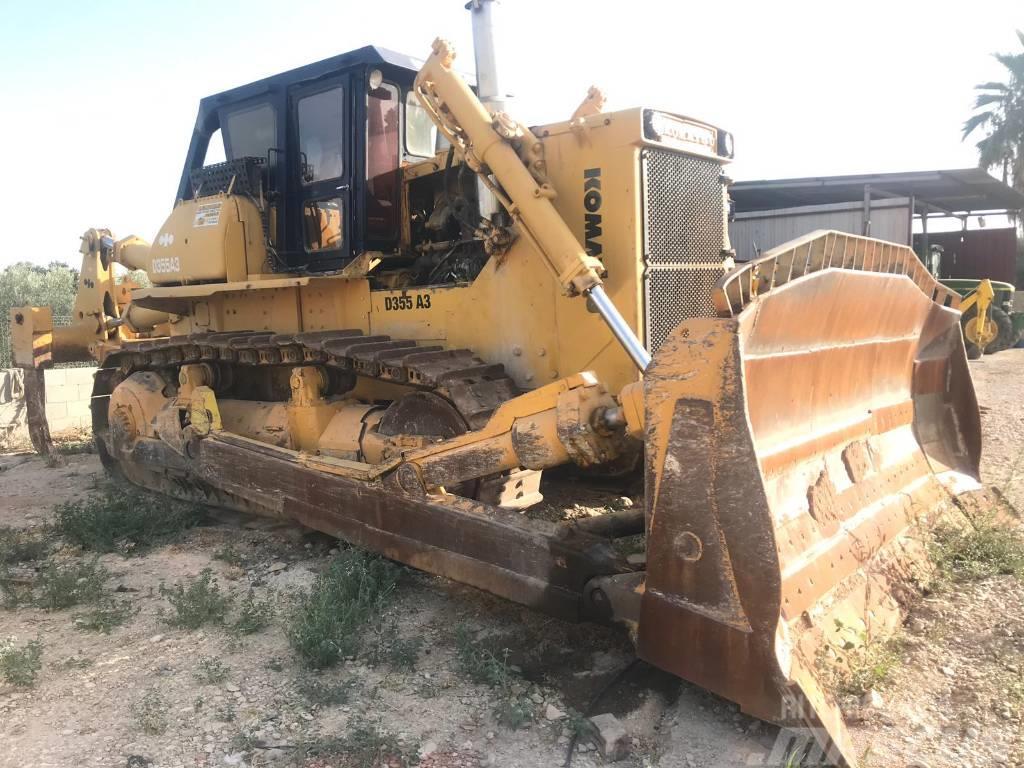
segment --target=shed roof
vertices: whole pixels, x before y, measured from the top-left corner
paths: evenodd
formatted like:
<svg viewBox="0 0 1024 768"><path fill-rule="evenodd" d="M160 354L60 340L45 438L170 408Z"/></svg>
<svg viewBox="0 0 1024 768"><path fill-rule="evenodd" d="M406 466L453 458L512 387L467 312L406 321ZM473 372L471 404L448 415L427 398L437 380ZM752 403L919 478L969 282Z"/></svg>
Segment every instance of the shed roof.
<svg viewBox="0 0 1024 768"><path fill-rule="evenodd" d="M800 206L857 201L864 199L864 186L870 186L872 197L914 197L916 204L925 204L949 213L965 214L975 212L1024 211L1024 194L999 181L980 168L916 172L831 176L735 182L729 190L738 212L755 211Z"/></svg>

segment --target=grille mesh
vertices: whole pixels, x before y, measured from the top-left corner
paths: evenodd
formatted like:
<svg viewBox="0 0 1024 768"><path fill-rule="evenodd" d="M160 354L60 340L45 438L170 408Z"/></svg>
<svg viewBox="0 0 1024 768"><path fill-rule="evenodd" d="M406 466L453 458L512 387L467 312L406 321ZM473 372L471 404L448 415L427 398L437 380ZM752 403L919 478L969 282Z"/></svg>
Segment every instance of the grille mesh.
<svg viewBox="0 0 1024 768"><path fill-rule="evenodd" d="M653 353L679 323L688 318L715 316L711 293L714 283L722 275L723 223L724 216L719 164L712 160L698 158L662 149L647 149L641 155L644 204L644 250L645 270L644 285L647 345Z"/></svg>

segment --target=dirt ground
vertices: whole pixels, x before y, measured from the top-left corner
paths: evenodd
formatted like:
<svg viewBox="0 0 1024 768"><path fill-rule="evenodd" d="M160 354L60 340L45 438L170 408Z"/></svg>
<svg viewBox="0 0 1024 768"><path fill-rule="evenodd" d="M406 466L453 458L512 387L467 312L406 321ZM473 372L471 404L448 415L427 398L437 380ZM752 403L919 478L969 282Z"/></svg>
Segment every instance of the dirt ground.
<svg viewBox="0 0 1024 768"><path fill-rule="evenodd" d="M601 627L569 625L442 579L411 572L400 584L389 609L398 618L402 637L424 640L411 672L354 659L315 675L321 681L347 684L350 695L344 704L316 704L302 691L311 677L290 650L284 629L291 594L310 586L337 546L324 536L259 520L222 517L138 558L104 554L99 561L111 572L106 587L131 601L138 614L108 635L76 630L70 610L51 612L26 607L0 612L0 638L43 641L43 670L33 688L0 687L0 766L167 767L293 765L298 745L368 723L388 732L426 768L561 766L570 730L560 713L582 709L633 657L626 633ZM1022 766L1021 718L1024 693L1024 604L1020 583L1008 577L976 583L925 599L908 621L901 662L872 705L851 713L851 731L866 766L901 768ZM778 729L740 714L734 705L642 665L617 684L598 710L616 714L629 733L630 755L616 765L679 768L733 768L770 765ZM996 485L1018 506L1024 505L1024 350L1015 349L971 363L986 431L983 479ZM50 470L38 458L0 456L0 526L36 528L51 521L53 505L89 494L104 475L94 454L72 455L67 466ZM163 620L168 605L158 586L195 578L206 567L240 595L250 588L280 608L271 627L241 638L221 628L174 629ZM509 660L521 678L516 690L529 705L533 721L515 731L496 722L495 691L467 679L456 662L456 628L461 624L481 640L496 638L511 651ZM578 768L601 766L606 761L584 742L571 763ZM222 682L203 682L198 675L215 660L228 671ZM157 715L167 727L161 734L145 733L139 712ZM354 766L352 761L312 758L311 768ZM241 565L213 557L229 547L240 556Z"/></svg>

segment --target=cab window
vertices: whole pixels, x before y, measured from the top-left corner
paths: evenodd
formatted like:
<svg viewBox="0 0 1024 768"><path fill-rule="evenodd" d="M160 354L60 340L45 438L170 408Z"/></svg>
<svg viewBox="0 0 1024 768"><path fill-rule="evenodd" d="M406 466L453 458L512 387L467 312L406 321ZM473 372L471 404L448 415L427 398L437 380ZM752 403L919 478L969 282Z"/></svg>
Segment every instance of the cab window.
<svg viewBox="0 0 1024 768"><path fill-rule="evenodd" d="M343 93L340 86L299 99L297 108L300 158L303 165L301 172L303 184L341 177L343 170Z"/></svg>
<svg viewBox="0 0 1024 768"><path fill-rule="evenodd" d="M393 240L397 233L399 146L399 93L397 87L389 83L381 83L378 87L369 89L367 104L367 155L366 159L367 181L367 235L370 240Z"/></svg>
<svg viewBox="0 0 1024 768"><path fill-rule="evenodd" d="M230 160L245 157L267 158L269 148L277 147L277 124L275 110L270 104L264 103L230 112L224 121L225 145Z"/></svg>
<svg viewBox="0 0 1024 768"><path fill-rule="evenodd" d="M410 91L406 95L405 139L407 152L418 157L432 157L436 152L437 129L426 110L419 101L414 92Z"/></svg>

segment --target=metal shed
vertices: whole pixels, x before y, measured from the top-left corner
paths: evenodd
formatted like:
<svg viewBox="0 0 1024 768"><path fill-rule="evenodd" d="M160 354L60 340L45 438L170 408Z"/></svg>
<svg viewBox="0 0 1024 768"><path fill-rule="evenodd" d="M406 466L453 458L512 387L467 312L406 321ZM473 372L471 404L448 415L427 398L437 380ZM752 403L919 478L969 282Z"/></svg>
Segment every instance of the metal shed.
<svg viewBox="0 0 1024 768"><path fill-rule="evenodd" d="M917 246L922 257L930 252L928 219L953 217L961 219L964 231L969 216L1005 214L1016 220L1024 209L1024 194L997 180L981 168L913 172L813 177L735 182L729 190L734 204L730 235L736 232L737 258L751 259L757 252L778 245L790 238L822 227L818 222L830 221L842 225L829 227ZM905 209L905 226L893 222L892 210L901 206ZM915 238L911 228L914 218L921 222L921 233ZM842 218L828 218L835 213L830 206L844 206ZM753 248L753 233L764 238ZM782 236L799 228L795 235ZM792 227L783 224L788 217Z"/></svg>

